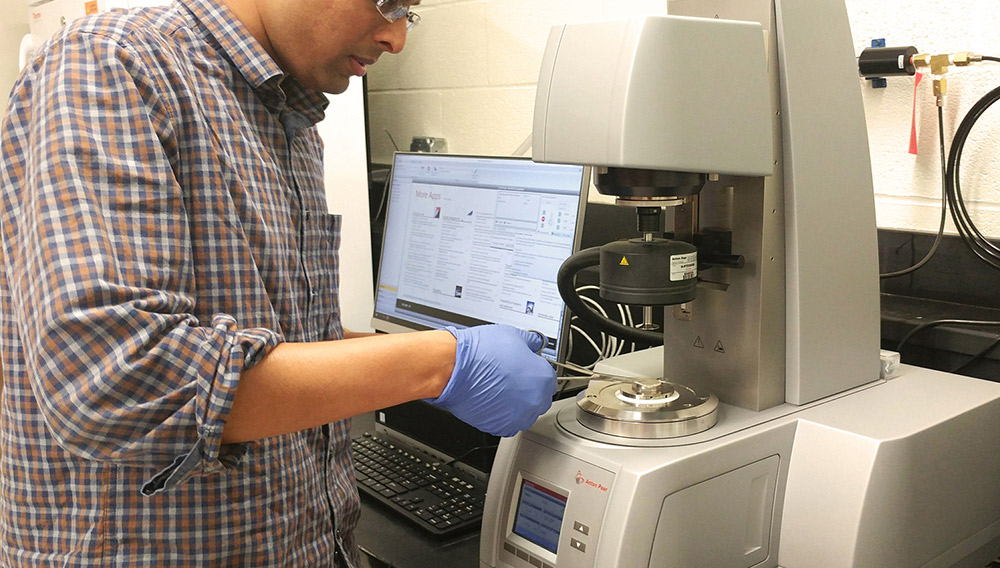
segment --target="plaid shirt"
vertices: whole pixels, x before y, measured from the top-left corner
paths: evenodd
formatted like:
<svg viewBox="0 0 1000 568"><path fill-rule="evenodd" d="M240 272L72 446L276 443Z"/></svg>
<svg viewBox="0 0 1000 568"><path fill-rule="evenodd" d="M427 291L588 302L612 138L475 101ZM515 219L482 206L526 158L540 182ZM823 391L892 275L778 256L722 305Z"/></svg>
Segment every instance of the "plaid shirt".
<svg viewBox="0 0 1000 568"><path fill-rule="evenodd" d="M328 214L322 179L322 145L313 124L322 119L327 99L286 77L235 17L215 0L181 0L170 7L95 15L69 25L42 49L15 86L0 132L0 228L3 240L0 279L0 344L5 381L0 428L0 565L42 567L299 567L332 566L338 546L355 566L359 564L352 532L359 514L346 421L248 444L222 445L220 436L242 372L280 342L342 338L337 299L338 218Z"/></svg>

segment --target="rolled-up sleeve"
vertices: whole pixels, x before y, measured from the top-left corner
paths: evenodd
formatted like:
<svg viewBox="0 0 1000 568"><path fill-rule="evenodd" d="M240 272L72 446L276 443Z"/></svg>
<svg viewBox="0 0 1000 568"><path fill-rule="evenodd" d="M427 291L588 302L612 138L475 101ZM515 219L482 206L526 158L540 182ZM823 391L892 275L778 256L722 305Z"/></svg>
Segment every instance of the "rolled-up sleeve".
<svg viewBox="0 0 1000 568"><path fill-rule="evenodd" d="M137 55L126 45L84 32L68 38L47 51L13 93L31 100L11 117L9 127L19 131L10 155L24 157L25 170L5 163L3 184L20 187L15 201L6 203L5 216L18 216L17 230L5 229L7 273L32 276L10 282L11 303L21 338L31 389L47 427L64 450L86 459L146 466L153 473L142 491L148 494L167 489L194 475L209 475L237 465L243 447L221 445L221 435L241 374L283 339L276 326L244 321L229 313L205 313L199 303L206 293L197 268L207 254L219 254L218 264L243 262L224 247L208 249L192 241L202 217L191 213L204 205L178 182L177 121L157 77L146 71L142 57L168 57L154 52ZM234 272L232 294L240 294Z"/></svg>

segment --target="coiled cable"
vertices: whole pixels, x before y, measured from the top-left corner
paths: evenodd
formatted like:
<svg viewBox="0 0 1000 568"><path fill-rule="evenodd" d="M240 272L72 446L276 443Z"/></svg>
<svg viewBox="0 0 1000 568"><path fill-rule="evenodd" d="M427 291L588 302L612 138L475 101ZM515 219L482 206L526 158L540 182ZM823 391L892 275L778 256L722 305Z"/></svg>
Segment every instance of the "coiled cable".
<svg viewBox="0 0 1000 568"><path fill-rule="evenodd" d="M993 268L1000 271L1000 248L985 237L972 220L963 198L960 179L960 169L963 150L970 134L979 118L995 103L1000 99L1000 86L988 93L973 105L960 124L954 136L948 160L945 181L945 189L952 218L963 241L978 258ZM1000 58L983 56L983 60L1000 62Z"/></svg>

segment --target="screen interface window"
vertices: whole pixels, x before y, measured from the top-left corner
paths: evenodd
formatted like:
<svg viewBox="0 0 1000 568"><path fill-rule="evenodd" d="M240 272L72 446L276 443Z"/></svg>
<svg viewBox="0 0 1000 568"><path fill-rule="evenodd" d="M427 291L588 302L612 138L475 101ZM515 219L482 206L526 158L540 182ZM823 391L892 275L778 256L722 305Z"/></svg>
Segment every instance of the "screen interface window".
<svg viewBox="0 0 1000 568"><path fill-rule="evenodd" d="M376 305L376 318L420 329L455 325L463 328L492 322L541 331L550 339L544 354L555 359L555 344L565 310L555 282L559 266L573 251L583 173L582 166L539 164L527 160L460 156L399 154L394 163Z"/></svg>
<svg viewBox="0 0 1000 568"><path fill-rule="evenodd" d="M543 486L524 479L522 483L513 529L514 533L553 553L557 552L558 540L567 502L567 497Z"/></svg>

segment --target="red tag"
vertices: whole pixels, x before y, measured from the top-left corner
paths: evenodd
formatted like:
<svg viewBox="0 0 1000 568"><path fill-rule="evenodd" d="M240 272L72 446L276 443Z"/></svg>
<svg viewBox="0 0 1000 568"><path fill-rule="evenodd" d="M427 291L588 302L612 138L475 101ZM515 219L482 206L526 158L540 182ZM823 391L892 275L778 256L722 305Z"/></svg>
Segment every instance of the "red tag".
<svg viewBox="0 0 1000 568"><path fill-rule="evenodd" d="M916 113L917 89L921 81L923 75L920 73L916 73L915 78L914 96L913 105L913 111L911 123L911 128L909 149L909 153L913 155L918 155L917 146L916 119L915 115Z"/></svg>

